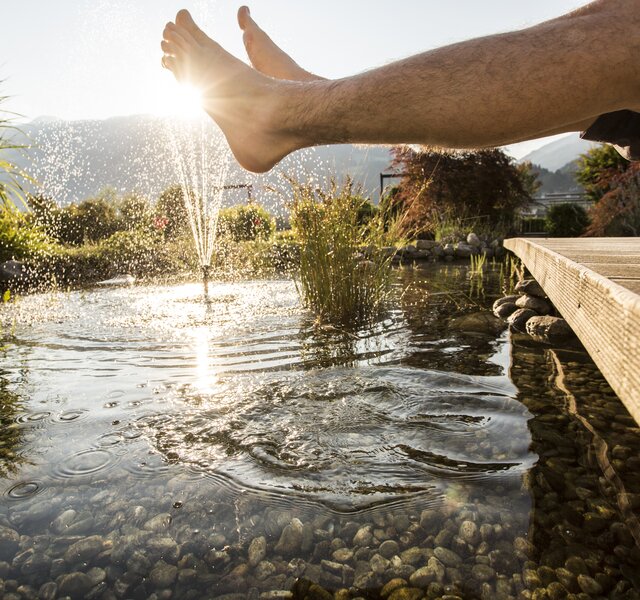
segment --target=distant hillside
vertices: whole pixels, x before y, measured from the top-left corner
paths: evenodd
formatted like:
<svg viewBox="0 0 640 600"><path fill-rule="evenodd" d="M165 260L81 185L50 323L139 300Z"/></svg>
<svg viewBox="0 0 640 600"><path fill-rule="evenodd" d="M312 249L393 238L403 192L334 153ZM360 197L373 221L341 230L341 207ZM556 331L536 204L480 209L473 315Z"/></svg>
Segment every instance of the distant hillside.
<svg viewBox="0 0 640 600"><path fill-rule="evenodd" d="M566 164L564 167L553 172L533 163L532 168L533 172L537 175L538 181L542 184L538 193L540 194L561 193L574 193L582 191L582 187L576 182L575 175L577 168L575 161Z"/></svg>
<svg viewBox="0 0 640 600"><path fill-rule="evenodd" d="M132 116L101 120L66 122L47 117L38 119L22 128L32 144L30 167L17 153L11 158L31 172L41 185L41 192L64 204L84 199L107 187L113 187L120 193L137 191L153 199L165 188L180 180L180 170L187 165L195 170L204 163L211 178L211 185L253 183L257 200L273 208L282 203L281 196L268 191L270 187L283 188L282 173L305 179L312 177L319 181L334 176L340 179L349 174L377 199L380 172L387 170L391 161L389 149L385 147L344 145L310 149L294 153L267 175L253 175L241 169L232 158L219 132L208 120L201 123L172 121L148 116ZM232 204L245 198L245 192L228 192L225 203ZM185 160L180 169L174 159L178 156Z"/></svg>
<svg viewBox="0 0 640 600"><path fill-rule="evenodd" d="M549 171L554 172L564 167L569 163L574 161L581 155L597 144L595 143L582 140L577 133L573 133L545 145L522 158L520 162L530 162L533 164L538 165Z"/></svg>

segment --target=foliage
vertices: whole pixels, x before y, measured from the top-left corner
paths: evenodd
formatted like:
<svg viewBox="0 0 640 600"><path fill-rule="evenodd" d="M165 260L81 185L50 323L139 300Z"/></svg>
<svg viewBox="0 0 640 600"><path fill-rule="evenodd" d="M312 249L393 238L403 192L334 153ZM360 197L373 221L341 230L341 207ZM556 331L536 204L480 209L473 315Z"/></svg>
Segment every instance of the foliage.
<svg viewBox="0 0 640 600"><path fill-rule="evenodd" d="M117 203L117 209L119 213L120 221L120 228L130 230L145 228L151 229L153 222L153 208L149 199L135 192L122 197Z"/></svg>
<svg viewBox="0 0 640 600"><path fill-rule="evenodd" d="M272 216L261 206L254 203L246 205L241 205L221 210L218 219L218 228L219 234L237 242L243 241L264 240L269 238L275 230L275 222Z"/></svg>
<svg viewBox="0 0 640 600"><path fill-rule="evenodd" d="M0 262L13 259L20 260L31 258L40 254L51 252L53 246L52 242L40 227L30 222L23 213L10 205L5 205L0 208Z"/></svg>
<svg viewBox="0 0 640 600"><path fill-rule="evenodd" d="M189 228L189 218L185 202L184 189L179 185L175 184L163 191L156 202L154 218L156 227L163 230L166 237L170 239L175 238L188 232ZM190 190L189 194L196 194Z"/></svg>
<svg viewBox="0 0 640 600"><path fill-rule="evenodd" d="M564 203L551 206L548 210L545 223L548 234L554 237L577 237L583 234L589 223L589 218L586 210L581 205L570 203Z"/></svg>
<svg viewBox="0 0 640 600"><path fill-rule="evenodd" d="M582 154L578 162L578 169L576 173L576 179L583 187L587 195L592 201L597 202L612 189L612 183L618 176L629 168L630 163L616 151L613 146L607 144L594 147L586 153Z"/></svg>
<svg viewBox="0 0 640 600"><path fill-rule="evenodd" d="M531 200L532 177L529 171L517 167L512 159L499 149L457 152L449 151L439 151L429 148L419 151L407 146L395 147L393 166L408 174L403 179L398 193L394 195L394 203L401 203L406 217L405 226L412 233L435 230L439 222L457 219L482 219L490 229L498 224L511 225L518 209L526 205Z"/></svg>
<svg viewBox="0 0 640 600"><path fill-rule="evenodd" d="M23 152L27 150L27 146L14 143L11 138L11 133L20 133L19 129L12 125L12 117L16 116L0 108L0 204L6 207L15 207L20 204L24 204L23 183L34 181L10 159L6 158L7 152ZM0 96L0 105L8 99L6 96Z"/></svg>
<svg viewBox="0 0 640 600"><path fill-rule="evenodd" d="M532 163L530 162L525 162L514 165L520 177L524 189L529 196L532 197L536 195L542 186L542 182L539 180L538 175Z"/></svg>
<svg viewBox="0 0 640 600"><path fill-rule="evenodd" d="M612 174L609 170L606 185L608 190L592 208L589 214L591 222L585 234L589 236L640 236L640 164L635 162L629 164L626 169Z"/></svg>
<svg viewBox="0 0 640 600"><path fill-rule="evenodd" d="M359 223L363 199L349 180L340 188L335 181L331 182L327 190L316 189L310 184L301 184L291 180L293 198L290 209L293 231L300 246L300 262L296 282L304 303L316 313L318 320L345 327L356 327L373 321L384 309L390 292L391 258L382 252L378 243L384 233L382 218L375 218L365 225Z"/></svg>

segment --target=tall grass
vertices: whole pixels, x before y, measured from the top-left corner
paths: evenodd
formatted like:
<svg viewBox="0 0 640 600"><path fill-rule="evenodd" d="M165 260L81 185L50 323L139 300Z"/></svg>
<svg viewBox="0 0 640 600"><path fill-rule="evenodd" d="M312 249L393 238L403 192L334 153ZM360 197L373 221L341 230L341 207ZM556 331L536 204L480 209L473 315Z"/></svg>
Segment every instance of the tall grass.
<svg viewBox="0 0 640 600"><path fill-rule="evenodd" d="M26 207L23 188L24 183L33 181L26 173L10 160L6 158L6 153L10 151L26 151L26 146L17 144L12 141L13 134L21 132L13 123L14 114L3 109L2 105L9 97L0 95L0 204L7 208L15 208L18 203Z"/></svg>
<svg viewBox="0 0 640 600"><path fill-rule="evenodd" d="M292 227L300 247L300 262L295 281L304 304L315 313L318 321L345 328L358 327L371 323L383 313L389 297L391 286L391 257L382 250L385 239L384 217L379 214L366 223L359 221L359 210L364 200L349 180L340 187L334 180L324 189L290 180L293 198L290 206Z"/></svg>

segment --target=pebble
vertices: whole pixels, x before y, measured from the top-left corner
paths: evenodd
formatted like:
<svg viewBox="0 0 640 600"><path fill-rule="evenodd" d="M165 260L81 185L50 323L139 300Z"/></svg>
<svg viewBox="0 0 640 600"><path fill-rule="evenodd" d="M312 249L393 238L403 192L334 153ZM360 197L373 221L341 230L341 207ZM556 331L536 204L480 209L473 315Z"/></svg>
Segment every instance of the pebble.
<svg viewBox="0 0 640 600"><path fill-rule="evenodd" d="M465 542L473 545L477 544L480 540L480 534L477 526L475 522L471 521L463 521L460 526L458 534L461 539Z"/></svg>
<svg viewBox="0 0 640 600"><path fill-rule="evenodd" d="M19 545L20 537L16 530L5 527L0 527L0 560L10 560L14 557Z"/></svg>
<svg viewBox="0 0 640 600"><path fill-rule="evenodd" d="M471 572L473 578L481 582L486 582L490 581L494 579L496 574L494 569L487 565L477 564L472 567Z"/></svg>
<svg viewBox="0 0 640 600"><path fill-rule="evenodd" d="M380 545L378 549L378 553L385 558L390 559L396 555L400 552L400 547L398 543L394 540L386 540Z"/></svg>
<svg viewBox="0 0 640 600"><path fill-rule="evenodd" d="M420 600L423 596L423 590L417 588L409 587L405 587L403 588L399 588L393 591L389 596L389 600Z"/></svg>
<svg viewBox="0 0 640 600"><path fill-rule="evenodd" d="M276 553L285 556L290 556L296 553L300 549L303 539L304 528L302 522L298 519L294 517L289 524L285 526L279 540L274 549Z"/></svg>
<svg viewBox="0 0 640 600"><path fill-rule="evenodd" d="M546 294L544 290L540 284L536 280L532 279L529 279L518 282L515 287L515 291L519 292L540 298L546 298Z"/></svg>
<svg viewBox="0 0 640 600"><path fill-rule="evenodd" d="M583 592L592 596L598 596L602 595L603 591L602 587L596 580L589 576L581 574L577 576L577 581L578 585Z"/></svg>
<svg viewBox="0 0 640 600"><path fill-rule="evenodd" d="M435 571L432 567L426 566L416 570L410 577L409 582L412 586L423 588L426 588L430 583L435 581L438 579L437 575Z"/></svg>
<svg viewBox="0 0 640 600"><path fill-rule="evenodd" d="M267 542L265 536L260 536L253 539L250 544L248 550L248 562L249 566L254 567L257 565L265 558L267 549Z"/></svg>
<svg viewBox="0 0 640 600"><path fill-rule="evenodd" d="M95 535L80 540L70 546L64 555L64 559L67 563L72 564L80 562L89 562L104 550L105 545L105 541L101 536Z"/></svg>
<svg viewBox="0 0 640 600"><path fill-rule="evenodd" d="M435 557L447 567L456 567L460 565L462 561L460 556L454 552L441 546L434 549L434 553Z"/></svg>
<svg viewBox="0 0 640 600"><path fill-rule="evenodd" d="M364 526L357 531L354 537L352 542L354 546L359 546L364 547L368 546L372 543L373 539L372 529L371 526Z"/></svg>
<svg viewBox="0 0 640 600"><path fill-rule="evenodd" d="M69 596L74 599L83 599L94 585L92 580L87 574L80 572L74 572L64 575L62 575L58 583L58 591L60 596Z"/></svg>
<svg viewBox="0 0 640 600"><path fill-rule="evenodd" d="M552 310L551 304L545 300L534 296L524 295L517 299L515 303L517 307L522 308L530 309L541 315L548 315Z"/></svg>
<svg viewBox="0 0 640 600"><path fill-rule="evenodd" d="M172 521L172 516L167 513L161 513L149 520L145 523L143 528L148 531L157 532L161 532L166 530L170 525Z"/></svg>

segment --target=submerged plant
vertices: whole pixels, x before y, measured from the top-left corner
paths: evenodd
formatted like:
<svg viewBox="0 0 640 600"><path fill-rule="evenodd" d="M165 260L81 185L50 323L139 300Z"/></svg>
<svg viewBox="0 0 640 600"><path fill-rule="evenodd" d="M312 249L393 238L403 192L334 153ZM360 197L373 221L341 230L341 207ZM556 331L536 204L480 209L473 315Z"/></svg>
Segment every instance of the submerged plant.
<svg viewBox="0 0 640 600"><path fill-rule="evenodd" d="M366 201L353 186L349 179L342 187L332 180L327 190L290 180L293 193L291 208L291 220L294 232L300 247L300 264L295 279L298 290L305 305L315 312L319 321L345 327L355 327L372 323L384 310L390 293L391 283L391 255L385 252L382 247L385 236L384 221L382 215L376 215L364 223L361 219L362 205Z"/></svg>

